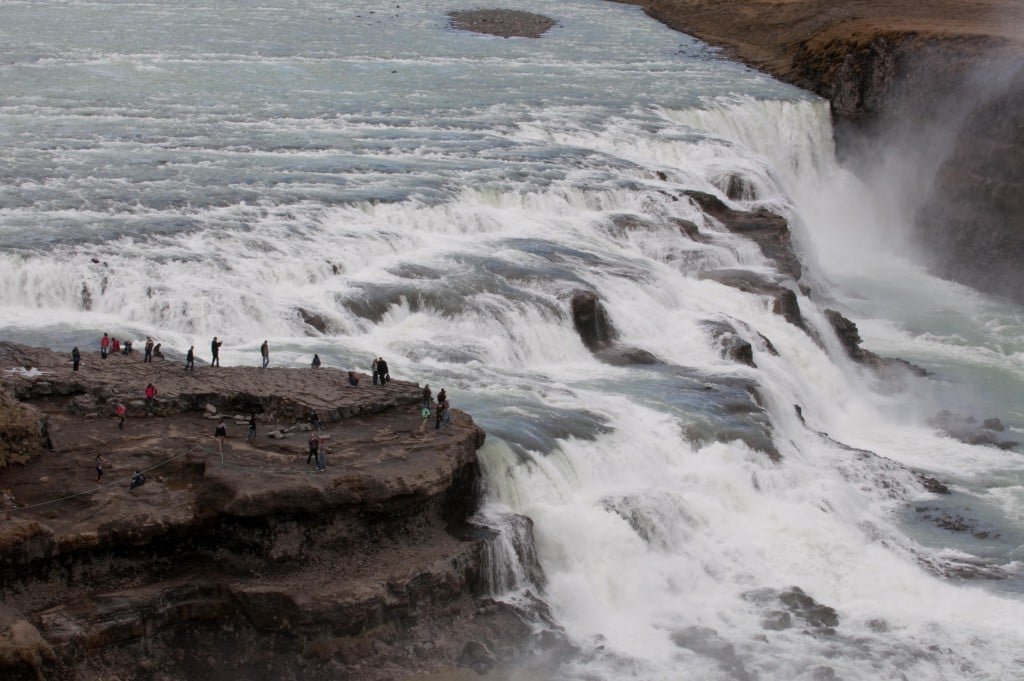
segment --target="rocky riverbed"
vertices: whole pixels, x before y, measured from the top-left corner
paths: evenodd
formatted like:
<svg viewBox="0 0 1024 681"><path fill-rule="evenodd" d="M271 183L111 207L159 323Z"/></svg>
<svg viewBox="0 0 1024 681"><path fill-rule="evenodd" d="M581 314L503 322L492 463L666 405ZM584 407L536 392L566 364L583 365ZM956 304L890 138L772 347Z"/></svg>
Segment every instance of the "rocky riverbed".
<svg viewBox="0 0 1024 681"><path fill-rule="evenodd" d="M529 627L515 610L483 598L486 531L469 523L477 504L478 468L475 454L485 435L467 414L455 411L451 425L438 430L420 415L420 386L403 380L376 387L365 375L357 387L350 386L343 372L331 369L205 367L186 373L178 362L142 363L141 356L84 357L80 371L72 372L68 358L47 350L0 343L0 384L5 398L2 411L11 428L33 434L6 441L12 464L0 470L0 489L10 489L18 505L0 527L0 670L5 678L89 679L272 678L386 678L466 666L483 671L520 652ZM318 412L329 451L323 473L306 461L310 409ZM220 418L226 418L228 437L220 453L212 436ZM142 397L149 382L159 391L150 417ZM46 420L54 450L46 450L35 426ZM129 405L126 425L120 430L113 410L118 403ZM130 490L129 478L137 468L147 474L143 486ZM248 415L257 414L257 437L246 440ZM96 455L106 460L103 480L96 483Z"/></svg>

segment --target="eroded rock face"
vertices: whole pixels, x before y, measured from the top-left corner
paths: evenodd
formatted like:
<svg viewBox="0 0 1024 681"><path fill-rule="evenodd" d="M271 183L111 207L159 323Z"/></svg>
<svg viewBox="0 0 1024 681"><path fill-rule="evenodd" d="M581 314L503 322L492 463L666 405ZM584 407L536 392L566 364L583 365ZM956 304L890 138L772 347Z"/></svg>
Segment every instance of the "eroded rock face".
<svg viewBox="0 0 1024 681"><path fill-rule="evenodd" d="M607 348L617 338L617 334L597 294L591 291L578 291L573 294L571 301L571 313L575 327L585 345L594 352Z"/></svg>
<svg viewBox="0 0 1024 681"><path fill-rule="evenodd" d="M40 374L0 374L0 381L53 421L58 451L0 471L0 488L12 488L20 506L9 521L0 520L0 602L17 609L12 619L0 605L0 678L134 678L140 669L154 678L319 679L396 677L455 665L468 640L482 642L498 661L520 652L531 631L514 609L491 603L485 609L479 596L488 533L469 524L479 500L477 450L485 436L466 414L453 409L453 423L437 431L420 416L420 388L398 379L382 388L365 380L353 388L339 369L200 368L186 375L178 362L143 364L140 357L83 357L82 371L71 373L64 356L44 350L0 344L0 369L30 357ZM153 418L131 408L123 431L108 417L111 401L129 398L152 379L162 404ZM306 413L315 408L325 423L326 470L316 471L308 459ZM225 416L229 435L220 453L209 436ZM96 485L94 467L97 452L109 462L102 485ZM148 471L143 486L129 489L128 480L135 467ZM258 415L256 439L243 438L251 413Z"/></svg>
<svg viewBox="0 0 1024 681"><path fill-rule="evenodd" d="M722 356L752 367L756 367L753 357L753 348L750 342L743 339L734 327L727 322L716 320L708 320L703 323L719 347Z"/></svg>

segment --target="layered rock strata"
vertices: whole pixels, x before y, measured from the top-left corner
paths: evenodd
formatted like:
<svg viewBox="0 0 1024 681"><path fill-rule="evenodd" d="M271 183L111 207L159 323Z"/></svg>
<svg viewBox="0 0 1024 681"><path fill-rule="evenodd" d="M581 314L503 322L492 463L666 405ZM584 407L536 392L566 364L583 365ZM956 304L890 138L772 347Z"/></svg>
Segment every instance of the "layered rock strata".
<svg viewBox="0 0 1024 681"><path fill-rule="evenodd" d="M179 363L142 364L140 356L84 357L80 372L72 372L63 355L0 343L0 380L8 391L48 417L54 449L0 471L0 488L11 490L19 506L0 525L0 675L5 678L169 680L183 678L293 679L388 678L463 664L483 665L472 651L487 650L490 665L514 653L528 631L517 612L483 598L485 531L468 523L476 508L479 473L475 453L485 436L468 415L455 410L452 425L438 430L420 415L420 388L405 380L374 387L364 375L358 387L348 386L344 372L328 369L203 368L186 374ZM326 471L318 472L308 460L309 410L325 421ZM211 435L225 415L229 435L221 453ZM140 396L148 382L159 390L151 417ZM119 401L130 405L123 431L111 413ZM145 484L132 490L128 483L135 469L145 472ZM248 415L257 413L257 436L246 440ZM104 478L96 483L96 455L103 456Z"/></svg>

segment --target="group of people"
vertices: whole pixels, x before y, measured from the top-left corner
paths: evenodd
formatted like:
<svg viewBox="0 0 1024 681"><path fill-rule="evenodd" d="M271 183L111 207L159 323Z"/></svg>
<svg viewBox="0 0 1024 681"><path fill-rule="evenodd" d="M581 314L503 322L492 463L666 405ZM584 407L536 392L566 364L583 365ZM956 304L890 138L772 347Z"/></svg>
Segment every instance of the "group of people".
<svg viewBox="0 0 1024 681"><path fill-rule="evenodd" d="M435 429L438 430L443 426L448 426L451 422L450 405L446 391L443 387L437 395L437 404L435 418ZM430 406L432 394L429 384L425 384L422 393L422 414L424 418L424 424L430 415Z"/></svg>
<svg viewBox="0 0 1024 681"><path fill-rule="evenodd" d="M102 360L111 355L129 355L133 353L133 341L127 340L121 341L115 337L111 337L108 333L104 333L100 341L100 355ZM145 344L143 362L152 362L153 358L164 358L161 343L155 343L152 337L148 337ZM71 355L73 371L79 371L81 360L81 352L76 345L72 350Z"/></svg>

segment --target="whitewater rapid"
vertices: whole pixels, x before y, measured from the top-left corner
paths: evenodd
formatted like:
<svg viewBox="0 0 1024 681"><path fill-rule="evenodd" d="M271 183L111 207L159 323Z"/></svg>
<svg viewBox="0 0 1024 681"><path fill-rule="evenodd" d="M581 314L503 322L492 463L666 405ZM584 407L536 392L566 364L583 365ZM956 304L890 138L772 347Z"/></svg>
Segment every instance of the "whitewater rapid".
<svg viewBox="0 0 1024 681"><path fill-rule="evenodd" d="M92 348L101 334L159 338L171 360L219 335L224 363L256 363L260 340L269 338L275 362L306 366L315 351L327 365L364 370L382 354L396 376L441 386L489 432L480 455L488 486L480 521L497 529L491 582L496 596L533 608L539 601L578 652L543 674L562 679L1005 679L1019 677L1024 639L1024 456L945 438L928 421L941 408L1005 420L1013 438L1024 425L1024 319L1019 309L930 276L906 258L900 197L879 196L836 163L827 103L726 60L696 41L658 26L633 8L605 2L516 0L511 7L556 14L557 26L540 41L504 40L450 31L442 8L426 2L345 6L312 0L246 5L204 2L0 2L0 79L7 93L0 107L0 337L61 348ZM806 272L799 283L787 279L755 244L705 215L686 190L711 193L739 210L767 209L787 217ZM649 352L657 362L615 365L594 356L574 328L568 301L579 289L597 293L623 347ZM869 349L918 362L936 376L885 379L849 360L824 316L830 306L857 320ZM773 313L771 296L741 291L701 276L721 269L749 271L795 291L808 331ZM954 535L917 516L926 505L968 514L988 536ZM753 347L754 367L725 357L712 329L724 322ZM914 471L938 476L954 488L948 499L927 493Z"/></svg>

